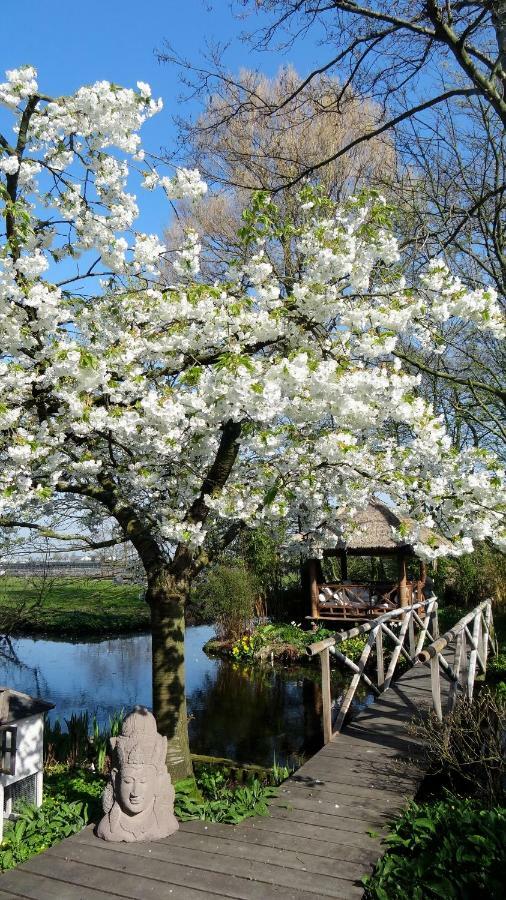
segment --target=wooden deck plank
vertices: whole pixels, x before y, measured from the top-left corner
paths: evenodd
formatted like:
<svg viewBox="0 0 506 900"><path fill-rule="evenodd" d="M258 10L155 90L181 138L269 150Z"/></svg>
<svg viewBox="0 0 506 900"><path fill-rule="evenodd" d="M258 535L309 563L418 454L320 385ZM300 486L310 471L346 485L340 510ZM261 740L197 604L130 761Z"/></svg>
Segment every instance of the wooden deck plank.
<svg viewBox="0 0 506 900"><path fill-rule="evenodd" d="M214 824L213 832L229 838L263 845L263 846L308 853L314 856L321 856L325 858L334 858L355 861L367 865L370 859L370 852L366 849L349 845L330 843L321 840L302 838L292 835L265 832L258 829L240 829L236 825L233 829L228 825ZM188 822L187 826L192 826L195 833L202 833L202 822Z"/></svg>
<svg viewBox="0 0 506 900"><path fill-rule="evenodd" d="M260 865L257 861L235 855L217 854L209 846L196 855L193 850L168 842L164 844L160 842L151 845L149 854L139 853L139 844L132 843L115 848L103 843L97 851L96 845L71 843L69 859L114 869L117 864L117 852L124 854L122 869L171 883L176 878L187 878L188 870L198 870L203 881L210 884L210 875L227 876L232 888L231 896L250 896L249 885L243 881L265 884L265 890L289 888L296 897L316 894L331 897L345 898L350 889L350 881L357 881L357 875L351 879L320 874L317 879L303 868L296 870L290 867L265 862Z"/></svg>
<svg viewBox="0 0 506 900"><path fill-rule="evenodd" d="M1 883L6 885L7 895L11 900L25 899L30 900L110 900L114 897L126 900L126 896L118 892L114 894L93 888L90 883L72 884L49 875L30 872L24 866L22 883L19 878L14 877L19 870L9 871L1 875ZM198 900L210 900L210 898L201 896ZM216 896L211 899L216 900Z"/></svg>
<svg viewBox="0 0 506 900"><path fill-rule="evenodd" d="M336 810L336 814L326 814L319 811L302 810L295 808L281 808L271 805L270 810L270 820L288 820L307 825L318 826L335 829L340 828L352 833L367 834L373 825L377 830L385 826L388 820L386 815L372 819L344 817L338 815L340 810Z"/></svg>
<svg viewBox="0 0 506 900"><path fill-rule="evenodd" d="M34 875L42 875L53 884L53 893L49 892L41 894L41 900L47 897L52 899L66 897L62 884L69 893L69 898L77 895L71 891L80 889L83 900L87 900L89 890L94 889L102 892L101 896L109 900L113 897L120 897L126 900L174 900L174 895L180 900L216 900L216 896L225 896L219 891L215 892L210 884L208 888L204 885L201 890L188 890L187 884L165 883L150 877L135 877L135 873L125 871L122 863L123 857L118 857L118 866L110 870L106 868L69 859L59 858L53 853L54 847L37 857L37 866L34 865L35 858L24 864L23 869ZM178 889L176 896L173 889L176 885Z"/></svg>
<svg viewBox="0 0 506 900"><path fill-rule="evenodd" d="M416 714L431 701L430 674L426 666L417 666L403 674L393 687L359 715L281 786L278 796L270 803L270 817L249 819L237 826L195 821L184 823L177 835L157 843L112 845L97 840L88 829L0 877L0 900L3 895L24 900L102 900L114 897L129 900L210 900L219 896L239 900L313 900L317 897L333 897L351 900L362 896L361 876L371 871L383 848L373 833L382 833L389 819L414 795L423 774L419 766L420 740L408 726ZM444 693L450 684L442 677Z"/></svg>
<svg viewBox="0 0 506 900"><path fill-rule="evenodd" d="M259 844L200 834L181 829L168 840L149 844L135 844L138 854L148 856L152 854L160 858L167 858L169 854L178 853L178 848L182 847L193 852L220 854L251 860L257 863L270 863L297 870L310 871L317 874L330 875L346 880L359 879L364 872L364 863L356 863L336 858L332 859ZM87 828L77 837L81 843L90 843L96 840ZM131 852L131 844L118 845L118 852Z"/></svg>
<svg viewBox="0 0 506 900"><path fill-rule="evenodd" d="M340 803L334 803L312 797L308 799L295 792L284 793L270 803L270 809L287 809L315 811L324 815L329 815L347 819L363 819L370 815L373 819L380 817L386 813L383 804L365 806L357 803L348 804Z"/></svg>
<svg viewBox="0 0 506 900"><path fill-rule="evenodd" d="M136 884L142 886L152 882L152 892L145 896L168 897L167 886L190 887L237 900L265 900L266 895L281 900L315 900L315 894L345 899L350 889L350 882L325 876L319 876L317 882L311 876L304 878L306 874L281 867L264 865L258 866L247 860L206 854L205 859L197 860L192 851L177 850L179 862L162 860L134 853L118 853L116 848L101 841L94 845L80 844L73 841L66 847L61 844L46 854L45 858L52 863L57 855L61 862L71 866L82 864L101 870L106 884L114 885L120 858L122 872L130 877L131 885L128 889L138 891L131 896L136 898L140 889ZM314 883L312 888L306 887L304 881Z"/></svg>
<svg viewBox="0 0 506 900"><path fill-rule="evenodd" d="M270 817L256 819L252 827L261 831L278 833L308 839L320 840L331 844L348 845L360 847L374 853L377 849L372 838L355 832L350 832L344 827L340 829L334 827L310 826L288 819L283 820Z"/></svg>

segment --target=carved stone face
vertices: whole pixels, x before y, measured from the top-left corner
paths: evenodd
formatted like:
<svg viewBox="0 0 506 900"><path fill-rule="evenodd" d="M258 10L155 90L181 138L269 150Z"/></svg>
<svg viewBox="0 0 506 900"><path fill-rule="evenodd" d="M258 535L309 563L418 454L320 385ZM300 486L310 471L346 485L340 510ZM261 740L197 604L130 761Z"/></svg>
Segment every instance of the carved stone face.
<svg viewBox="0 0 506 900"><path fill-rule="evenodd" d="M156 787L156 772L154 766L136 765L125 765L117 775L117 794L120 805L129 815L134 815L144 811L153 803Z"/></svg>

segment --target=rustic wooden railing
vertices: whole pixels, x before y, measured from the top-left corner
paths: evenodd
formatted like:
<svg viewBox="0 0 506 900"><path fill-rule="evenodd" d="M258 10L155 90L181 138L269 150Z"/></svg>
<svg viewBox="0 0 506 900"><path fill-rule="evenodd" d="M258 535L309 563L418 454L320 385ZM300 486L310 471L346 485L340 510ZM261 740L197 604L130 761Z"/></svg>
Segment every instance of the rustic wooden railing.
<svg viewBox="0 0 506 900"><path fill-rule="evenodd" d="M339 734L361 679L377 696L389 688L401 655L413 665L427 638L433 642L438 638L437 597L429 600L390 611L371 621L346 631L342 631L330 638L312 644L306 649L310 656L320 655L322 678L323 721L324 743L328 742L335 732ZM330 678L330 653L354 673L352 679L341 704L334 732L332 723L332 708ZM358 663L354 662L338 649L338 645L350 638L365 635L369 636ZM374 646L376 650L376 677L375 682L364 670ZM385 656L383 642L384 635L388 636L395 645L385 675ZM398 635L393 631L391 625L400 624L400 629Z"/></svg>
<svg viewBox="0 0 506 900"><path fill-rule="evenodd" d="M484 676L486 672L489 647L494 654L497 652L493 632L492 607L491 600L485 600L474 609L463 617L447 632L433 641L427 648L416 653L418 661L430 664L433 707L440 721L443 717L440 675L441 666L446 669L452 681L449 693L447 710L451 711L455 704L459 690L464 690L471 701L473 697L474 687L478 666ZM443 654L449 655L448 648L455 643L453 664L449 665Z"/></svg>
<svg viewBox="0 0 506 900"><path fill-rule="evenodd" d="M451 682L448 709L453 708L458 692L462 687L462 676L467 673L466 688L468 697L472 699L477 666L485 673L489 646L495 652L492 634L492 606L490 600L485 601L465 616L450 630L440 638L438 620L438 602L435 598L388 612L371 621L349 630L340 632L330 638L312 644L306 649L310 656L320 655L322 678L323 726L325 744L340 731L361 680L378 696L389 688L402 655L412 666L417 662L430 663L433 703L436 714L442 719L440 669L444 670ZM330 653L354 673L341 704L334 729L332 722L332 707L330 673ZM338 645L350 638L365 635L369 636L358 663L354 662L338 649ZM394 645L385 675L384 636L388 636ZM375 678L374 670L366 673L365 668L374 646L376 651ZM443 654L455 640L456 644L453 666ZM391 629L395 624L400 625L398 635ZM425 640L432 641L424 650ZM466 663L468 650L469 658L466 671Z"/></svg>

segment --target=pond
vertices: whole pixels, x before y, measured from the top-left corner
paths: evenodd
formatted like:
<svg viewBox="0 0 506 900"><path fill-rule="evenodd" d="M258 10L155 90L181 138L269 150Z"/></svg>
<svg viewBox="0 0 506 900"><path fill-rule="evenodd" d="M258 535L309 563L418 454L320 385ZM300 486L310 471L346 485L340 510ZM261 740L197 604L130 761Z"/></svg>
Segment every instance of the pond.
<svg viewBox="0 0 506 900"><path fill-rule="evenodd" d="M189 627L186 632L186 690L188 701L190 741L193 753L232 758L238 762L271 766L274 758L280 764L298 765L322 746L321 714L321 693L318 663L298 669L266 665L245 666L234 661L208 657L201 648L214 632L210 627ZM143 634L96 641L74 642L23 637L12 639L10 648L4 645L0 661L0 684L48 699L56 705L52 717L62 721L74 713L88 712L105 724L113 713L137 704L151 706L151 637ZM345 681L339 673L333 673L333 696L340 696ZM360 706L373 699L366 695L359 700Z"/></svg>

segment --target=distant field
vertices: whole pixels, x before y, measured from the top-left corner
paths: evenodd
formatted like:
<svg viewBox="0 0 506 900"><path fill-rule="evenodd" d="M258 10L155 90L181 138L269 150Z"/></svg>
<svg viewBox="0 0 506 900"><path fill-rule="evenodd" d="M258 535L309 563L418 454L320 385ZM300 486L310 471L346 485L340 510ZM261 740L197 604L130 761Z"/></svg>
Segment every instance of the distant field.
<svg viewBox="0 0 506 900"><path fill-rule="evenodd" d="M0 579L0 632L5 631L10 621L14 623L13 631L19 633L40 633L76 636L83 634L100 634L141 631L149 627L149 608L141 596L142 590L138 584L117 584L109 580L70 578L59 578L48 585L41 595L42 579L35 577L26 578L3 575Z"/></svg>

